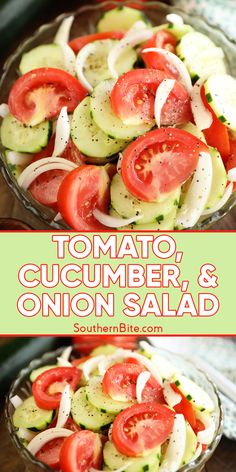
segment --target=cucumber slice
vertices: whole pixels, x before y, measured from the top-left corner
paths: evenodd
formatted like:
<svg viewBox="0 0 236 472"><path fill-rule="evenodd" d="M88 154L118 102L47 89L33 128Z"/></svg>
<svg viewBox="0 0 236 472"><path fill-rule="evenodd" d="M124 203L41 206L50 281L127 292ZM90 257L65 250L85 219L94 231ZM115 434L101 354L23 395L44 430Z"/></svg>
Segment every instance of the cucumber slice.
<svg viewBox="0 0 236 472"><path fill-rule="evenodd" d="M102 377L98 376L92 378L91 378L87 387L86 390L89 402L95 407L104 413L114 414L114 415L134 404L131 402L122 402L116 401L112 399L102 391Z"/></svg>
<svg viewBox="0 0 236 472"><path fill-rule="evenodd" d="M61 47L56 44L49 44L47 45L41 45L34 48L28 52L23 55L19 67L20 71L22 75L30 71L38 68L47 67L51 67L59 69L65 69L63 53Z"/></svg>
<svg viewBox="0 0 236 472"><path fill-rule="evenodd" d="M186 464L190 463L195 454L197 447L198 440L193 430L188 422L186 422L186 442L185 449L182 461L182 465L186 465Z"/></svg>
<svg viewBox="0 0 236 472"><path fill-rule="evenodd" d="M117 31L115 30L124 31L129 30L133 25L135 23L140 20L146 23L151 26L150 22L144 14L144 13L136 9L130 8L131 7L120 6L109 11L104 14L98 23L97 28L97 32Z"/></svg>
<svg viewBox="0 0 236 472"><path fill-rule="evenodd" d="M161 30L166 30L173 34L175 37L176 35L177 40L179 40L185 35L193 31L193 29L190 25L186 24L184 24L180 26L175 25L171 23L167 23L153 28L153 32L157 32Z"/></svg>
<svg viewBox="0 0 236 472"><path fill-rule="evenodd" d="M111 78L111 74L107 62L108 56L110 52L113 48L118 42L117 40L105 39L103 40L98 40L93 42L93 46L94 50L88 56L83 66L84 74L86 78L93 88L103 81ZM116 69L119 75L120 75L131 70L137 60L137 54L134 49L130 49L125 51L119 59L116 64Z"/></svg>
<svg viewBox="0 0 236 472"><path fill-rule="evenodd" d="M32 371L30 375L30 380L32 383L36 380L38 376L45 372L49 370L57 367L57 365L48 365L39 368Z"/></svg>
<svg viewBox="0 0 236 472"><path fill-rule="evenodd" d="M215 45L212 40L202 33L193 31L183 36L177 47L177 54L184 62L189 71L192 78L196 81L203 76L209 76L216 73L222 74L226 72L226 67L224 59L224 54L223 50Z"/></svg>
<svg viewBox="0 0 236 472"><path fill-rule="evenodd" d="M158 472L160 460L161 452L160 446L154 449L145 457L128 457L119 453L114 444L109 441L108 440L105 444L103 452L105 465L111 470L116 470L124 467L127 463L131 462L133 463L126 468L126 472L138 472L153 471Z"/></svg>
<svg viewBox="0 0 236 472"><path fill-rule="evenodd" d="M53 410L44 410L39 408L36 404L35 400L33 396L31 396L24 401L15 411L13 417L13 423L15 427L20 428L24 428L29 429L34 428L38 430L42 430L46 428L48 424L52 423L53 415Z"/></svg>
<svg viewBox="0 0 236 472"><path fill-rule="evenodd" d="M102 129L104 133L113 138L130 141L135 138L146 133L154 126L154 122L151 124L145 124L133 126L131 125L128 126L124 124L120 118L115 115L112 109L110 102L110 97L112 89L115 83L113 80L107 80L100 83L94 90L93 94L91 98L91 106L92 116L94 120L98 127Z"/></svg>
<svg viewBox="0 0 236 472"><path fill-rule="evenodd" d="M86 389L86 387L83 387L76 391L76 392L73 396L72 400L71 413L74 421L83 428L95 431L99 431L102 427L110 424L114 419L114 415L110 415L107 413L100 412L102 411L93 406L88 400Z"/></svg>
<svg viewBox="0 0 236 472"><path fill-rule="evenodd" d="M117 346L115 346L110 344L106 344L101 346L100 346L96 348L91 351L90 356L107 355L113 354L117 349Z"/></svg>
<svg viewBox="0 0 236 472"><path fill-rule="evenodd" d="M87 156L97 158L96 160L109 157L124 149L128 142L109 138L96 124L91 117L90 106L90 97L86 97L78 106L74 112L71 127L71 136L74 143L79 150Z"/></svg>
<svg viewBox="0 0 236 472"><path fill-rule="evenodd" d="M209 198L205 209L209 209L217 203L219 199L221 199L223 195L226 188L227 182L227 175L225 167L222 159L220 154L217 149L209 147L209 151L212 159L213 173L211 190Z"/></svg>
<svg viewBox="0 0 236 472"><path fill-rule="evenodd" d="M211 107L221 122L228 126L232 131L236 131L236 79L229 75L224 73L220 74L213 75L206 81L204 86L205 90L206 97Z"/></svg>
<svg viewBox="0 0 236 472"><path fill-rule="evenodd" d="M174 381L176 385L179 389L196 409L203 411L212 412L214 409L214 405L212 400L208 394L199 386L194 382L188 378L177 373L174 377Z"/></svg>
<svg viewBox="0 0 236 472"><path fill-rule="evenodd" d="M11 163L8 157L8 155L10 151L6 151L5 154L6 163L9 171L14 178L17 179L18 179L20 175L24 169L25 167L14 164Z"/></svg>
<svg viewBox="0 0 236 472"><path fill-rule="evenodd" d="M43 122L38 125L33 127L27 126L22 123L9 113L3 120L0 133L2 145L7 148L17 152L36 153L38 152L47 145L52 131L52 126L51 122L47 121Z"/></svg>
<svg viewBox="0 0 236 472"><path fill-rule="evenodd" d="M164 221L165 217L168 216L175 207L177 208L180 196L180 188L166 195L164 200L160 203L156 202L146 202L139 200L131 195L127 190L120 175L116 174L113 178L111 184L111 205L116 212L123 218L130 218L139 214L143 216L139 221L139 226L148 223L152 223L156 222L157 226Z"/></svg>
<svg viewBox="0 0 236 472"><path fill-rule="evenodd" d="M206 143L205 137L202 131L198 129L196 125L195 125L190 122L184 125L180 126L180 129L184 130L188 132L193 135L199 139L203 142Z"/></svg>
<svg viewBox="0 0 236 472"><path fill-rule="evenodd" d="M145 230L154 231L162 231L173 230L175 227L177 210L178 206L176 200L176 204L175 208L171 211L171 213L166 216L162 218L162 216L159 221L160 222L156 221L151 223L141 224L134 223L127 226L123 226L122 228L118 228L119 231L128 230L141 231ZM118 218L122 217L111 207L109 211L109 214L117 218Z"/></svg>

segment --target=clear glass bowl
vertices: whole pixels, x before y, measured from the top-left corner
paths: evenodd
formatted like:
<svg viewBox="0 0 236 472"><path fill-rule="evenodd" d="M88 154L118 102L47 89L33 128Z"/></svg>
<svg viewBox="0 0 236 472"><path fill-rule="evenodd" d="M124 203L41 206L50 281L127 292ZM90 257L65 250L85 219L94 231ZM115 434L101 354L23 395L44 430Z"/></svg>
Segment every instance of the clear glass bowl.
<svg viewBox="0 0 236 472"><path fill-rule="evenodd" d="M21 443L16 433L16 429L13 424L11 419L14 412L14 408L9 399L14 395L18 395L23 399L27 398L31 393L31 384L29 380L29 375L32 370L45 365L52 365L56 363L56 360L63 350L63 347L56 351L45 354L42 358L34 360L25 368L21 371L11 387L6 399L5 410L5 416L10 435L25 465L27 472L39 472L41 471L50 472L51 470L48 466L36 460ZM211 457L220 441L223 430L223 413L219 395L215 386L203 372L199 370L189 361L175 354L174 364L178 369L204 389L208 393L212 399L215 407L216 415L216 429L214 438L207 450L202 453L200 457L193 462L181 468L179 472L199 472L203 470L206 464ZM173 363L173 353L158 348L157 351L158 352ZM75 346L75 352L78 352L79 346Z"/></svg>
<svg viewBox="0 0 236 472"><path fill-rule="evenodd" d="M176 7L171 7L159 2L150 2L140 3L142 9L155 26L164 22L167 14L173 12L178 13L184 18L185 22L190 24L199 31L204 33L208 36L218 45L224 49L231 74L236 77L236 44L227 38L223 31L213 27L200 17L193 17ZM4 68L0 84L0 103L7 102L10 89L14 82L18 76L17 72L22 54L40 44L46 44L52 42L59 25L67 15L63 13L51 23L42 26L37 30L35 34L18 47L16 51L7 61ZM0 157L1 171L9 186L16 196L24 205L29 210L38 218L55 229L64 229L69 227L63 222L54 222L55 215L53 211L39 204L31 198L30 193L21 189L14 178L10 173L6 165L3 148L0 143ZM105 7L121 5L121 3L111 1L94 5L83 6L74 12L75 18L71 33L71 38L81 35L91 33L95 31L97 23ZM229 212L236 203L236 194L234 193L224 207L212 215L199 221L193 229L198 230L203 230L208 228L211 224L215 223ZM136 5L140 4L137 0Z"/></svg>

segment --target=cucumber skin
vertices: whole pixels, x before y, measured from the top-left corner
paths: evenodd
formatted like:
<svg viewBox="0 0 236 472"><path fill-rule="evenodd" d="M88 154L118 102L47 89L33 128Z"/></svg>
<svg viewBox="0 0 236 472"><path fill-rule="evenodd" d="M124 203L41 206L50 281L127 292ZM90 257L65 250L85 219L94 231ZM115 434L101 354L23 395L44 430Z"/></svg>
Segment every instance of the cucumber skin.
<svg viewBox="0 0 236 472"><path fill-rule="evenodd" d="M43 67L52 67L65 70L63 59L63 55L60 46L54 43L46 45L40 45L23 54L19 67L21 74L23 75L32 70ZM47 63L42 61L37 62L37 56L41 57L40 56L40 51L44 51L43 58L48 58ZM53 57L52 52L57 53L58 57ZM33 67L30 65L32 60ZM58 60L60 56L61 61ZM31 59L31 55L32 57L34 59Z"/></svg>
<svg viewBox="0 0 236 472"><path fill-rule="evenodd" d="M0 136L2 144L5 148L18 152L32 153L33 154L39 152L46 147L50 139L52 132L53 126L51 121L46 121L37 126L39 129L39 133L46 131L42 136L41 142L37 144L36 142L34 145L34 141L35 140L31 139L32 142L27 144L27 139L25 143L22 142L21 136L17 136L16 127L18 126L25 130L25 133L29 132L30 133L32 129L31 127L27 127L20 123L16 118L11 115L7 115L2 122L0 133ZM40 128L44 126L48 128L45 130Z"/></svg>
<svg viewBox="0 0 236 472"><path fill-rule="evenodd" d="M51 423L53 419L54 411L52 410L44 410L37 407L35 400L33 396L26 399L15 411L13 417L13 423L15 427L19 428L21 427L33 430L34 431L39 431L43 430ZM36 417L37 412L38 414L37 420Z"/></svg>
<svg viewBox="0 0 236 472"><path fill-rule="evenodd" d="M73 419L80 427L94 431L99 431L103 428L111 424L114 420L114 415L110 415L103 411L98 409L89 403L86 387L81 387L73 396L72 401L71 412Z"/></svg>
<svg viewBox="0 0 236 472"><path fill-rule="evenodd" d="M119 30L128 30L134 23L138 21L142 21L151 26L151 23L143 12L136 9L124 6L120 6L107 12L103 13L97 25L97 31L102 32ZM123 17L125 20L125 27L122 23ZM131 21L126 21L128 17Z"/></svg>

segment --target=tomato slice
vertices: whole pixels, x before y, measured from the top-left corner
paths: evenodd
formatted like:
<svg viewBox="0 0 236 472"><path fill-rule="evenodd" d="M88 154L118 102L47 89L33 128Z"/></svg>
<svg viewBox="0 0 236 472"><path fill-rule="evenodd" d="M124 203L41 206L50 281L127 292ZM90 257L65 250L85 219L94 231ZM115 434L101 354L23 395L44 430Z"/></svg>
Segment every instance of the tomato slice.
<svg viewBox="0 0 236 472"><path fill-rule="evenodd" d="M227 162L226 163L226 168L227 172L231 169L235 167L236 167L236 140L230 140L230 151ZM236 184L235 182L234 187L236 190Z"/></svg>
<svg viewBox="0 0 236 472"><path fill-rule="evenodd" d="M86 45L90 43L98 40L109 39L115 39L119 40L123 38L124 34L123 32L117 31L112 31L110 32L103 32L82 36L74 39L69 42L69 45L76 54Z"/></svg>
<svg viewBox="0 0 236 472"><path fill-rule="evenodd" d="M75 230L98 230L107 229L94 218L93 214L93 210L97 208L104 212L108 213L108 207L110 198L109 189L109 180L107 172L103 167L99 167L92 165L82 165L68 174L63 181L59 189L58 196L58 207L60 212L67 223Z"/></svg>
<svg viewBox="0 0 236 472"><path fill-rule="evenodd" d="M62 392L65 385L69 383L71 390L75 390L78 384L82 374L81 370L75 367L56 367L45 372L38 376L34 382L32 386L32 392L34 396L36 402L39 408L48 410L55 409L59 408Z"/></svg>
<svg viewBox="0 0 236 472"><path fill-rule="evenodd" d="M204 104L207 109L211 112L213 120L211 126L203 131L206 140L209 145L218 149L224 161L227 160L230 153L230 146L229 133L227 127L219 120L207 101L205 94L204 87L201 87L201 96Z"/></svg>
<svg viewBox="0 0 236 472"><path fill-rule="evenodd" d="M206 145L188 132L174 128L162 128L150 132L142 136L128 146L124 152L121 167L121 172L123 180L130 193L144 201L156 201L161 194L172 191L184 183L193 173L196 168L198 161L200 152L209 152Z"/></svg>
<svg viewBox="0 0 236 472"><path fill-rule="evenodd" d="M88 472L92 467L97 469L101 468L102 462L102 443L100 438L98 434L92 432L92 431L85 430L74 434L69 437L65 440L61 449L60 458L60 468L62 472Z"/></svg>
<svg viewBox="0 0 236 472"><path fill-rule="evenodd" d="M114 421L112 431L112 439L119 452L127 456L134 457L145 455L150 450L164 443L168 438L173 429L175 414L171 409L164 405L159 404L155 402L151 402L132 406L118 414Z"/></svg>
<svg viewBox="0 0 236 472"><path fill-rule="evenodd" d="M62 446L65 440L65 438L57 438L50 441L42 447L36 455L36 459L46 464L53 469L59 469L60 467L60 454Z"/></svg>
<svg viewBox="0 0 236 472"><path fill-rule="evenodd" d="M192 427L194 431L196 427L196 416L192 405L182 393L174 383L172 383L171 386L174 391L180 395L182 399L181 402L174 407L175 411L179 414L183 414L185 418L189 423L191 427Z"/></svg>
<svg viewBox="0 0 236 472"><path fill-rule="evenodd" d="M60 111L63 106L67 106L68 112L72 112L76 108L78 104L88 93L77 79L65 71L53 68L40 68L29 72L17 79L10 92L8 103L10 112L19 120L24 124L33 126L38 124L47 119L51 119L59 115Z"/></svg>
<svg viewBox="0 0 236 472"><path fill-rule="evenodd" d="M162 71L151 69L136 69L123 74L118 80L113 88L111 95L111 103L114 113L122 119L126 124L137 124L145 122L150 123L154 117L154 106L156 90L162 81L171 76ZM167 100L162 110L161 121L162 125L170 126L184 123L191 120L191 115L190 98L186 90L180 83L176 81L174 87Z"/></svg>
<svg viewBox="0 0 236 472"><path fill-rule="evenodd" d="M147 68L152 69L157 69L172 75L174 78L178 78L179 75L176 69L163 55L159 53L154 52L142 53L142 58ZM160 48L165 49L173 53L176 53L176 48L177 40L175 36L171 33L165 30L160 30L154 34L152 38L151 38L142 46L142 50L150 48Z"/></svg>
<svg viewBox="0 0 236 472"><path fill-rule="evenodd" d="M103 386L103 391L113 399L120 401L131 401L136 399L136 386L138 377L141 373L145 371L144 367L140 363L138 364L125 362L123 363L119 363L112 366L107 370L103 378L102 384ZM164 403L164 399L162 391L162 388L155 379L154 377L151 377L144 388L142 396L142 400L146 402L155 401Z"/></svg>

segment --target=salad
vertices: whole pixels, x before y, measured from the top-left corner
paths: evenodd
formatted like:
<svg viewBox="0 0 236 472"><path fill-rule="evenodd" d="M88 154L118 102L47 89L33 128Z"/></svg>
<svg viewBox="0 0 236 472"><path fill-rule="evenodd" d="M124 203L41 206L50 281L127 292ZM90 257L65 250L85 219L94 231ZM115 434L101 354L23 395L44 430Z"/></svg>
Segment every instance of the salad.
<svg viewBox="0 0 236 472"><path fill-rule="evenodd" d="M30 375L31 389L32 393L24 401L16 395L10 399L15 409L12 418L12 422L22 443L36 459L61 472L90 472L109 471L146 472L144 471L176 472L199 457L212 444L217 427L216 413L213 400L202 388L181 372L167 359L160 354L146 342L142 340L139 350L134 351L110 345L98 346L89 356L76 359L71 359L71 348L66 348L57 360L57 364L44 366L32 371Z"/></svg>
<svg viewBox="0 0 236 472"><path fill-rule="evenodd" d="M24 53L19 64L19 76L10 90L8 102L0 105L1 127L0 135L8 168L17 180L18 186L39 203L55 211L55 221L62 219L74 230L96 231L109 229L164 230L192 228L199 222L223 207L234 191L236 176L236 79L229 74L224 51L207 36L195 30L176 14L167 15L165 25L152 25L141 10L122 6L104 13L97 25L98 32L70 39L70 32L75 17L69 16L63 20L52 44L42 44Z"/></svg>

